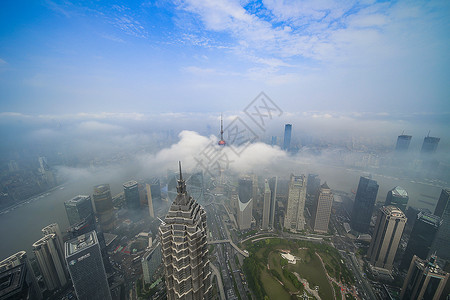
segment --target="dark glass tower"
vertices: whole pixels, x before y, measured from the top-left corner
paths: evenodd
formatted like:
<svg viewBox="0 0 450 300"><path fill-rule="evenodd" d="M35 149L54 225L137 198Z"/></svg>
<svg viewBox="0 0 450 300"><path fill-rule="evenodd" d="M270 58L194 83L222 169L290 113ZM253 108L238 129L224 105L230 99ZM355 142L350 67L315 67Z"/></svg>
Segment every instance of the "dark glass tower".
<svg viewBox="0 0 450 300"><path fill-rule="evenodd" d="M415 256L414 256L409 267L408 272L403 285L400 296L400 300L410 300L427 299L438 300L441 296L449 276L449 274L441 269L436 263L436 257L434 256L427 260L423 260Z"/></svg>
<svg viewBox="0 0 450 300"><path fill-rule="evenodd" d="M140 208L140 199L138 183L137 181L129 181L123 184L126 205L128 209L136 210Z"/></svg>
<svg viewBox="0 0 450 300"><path fill-rule="evenodd" d="M368 231L369 227L374 206L376 199L379 186L376 181L366 177L360 177L360 179L354 203L352 212L351 225L352 229L361 233L365 233Z"/></svg>
<svg viewBox="0 0 450 300"><path fill-rule="evenodd" d="M427 136L428 137L425 137L422 145L421 152L423 154L432 154L436 152L440 138Z"/></svg>
<svg viewBox="0 0 450 300"><path fill-rule="evenodd" d="M432 246L431 253L436 252L436 255L441 259L448 261L450 261L450 198L450 189L443 189L440 196L437 206L435 210L435 215L441 217L442 224L438 230L436 237Z"/></svg>
<svg viewBox="0 0 450 300"><path fill-rule="evenodd" d="M96 232L93 231L82 235L65 243L65 256L70 275L72 280L76 295L79 300L112 300L109 288L105 269Z"/></svg>
<svg viewBox="0 0 450 300"><path fill-rule="evenodd" d="M406 213L407 204L409 199L408 195L406 191L406 190L399 186L398 186L388 191L385 203L386 206L391 205L395 206L399 208L405 213Z"/></svg>
<svg viewBox="0 0 450 300"><path fill-rule="evenodd" d="M70 226L71 225L77 224L89 216L95 214L92 206L91 197L86 195L79 195L64 202L65 207Z"/></svg>
<svg viewBox="0 0 450 300"><path fill-rule="evenodd" d="M190 299L194 300L206 299L210 299L212 291L211 276L208 255L206 211L187 193L185 182L182 177L180 163L180 177L177 188L178 193L167 214L164 221L159 228L159 234L161 242L162 256L167 293L167 299L171 300L178 299Z"/></svg>
<svg viewBox="0 0 450 300"><path fill-rule="evenodd" d="M286 124L285 127L284 137L283 146L283 150L288 151L290 150L291 136L292 129L292 125L290 124Z"/></svg>
<svg viewBox="0 0 450 300"><path fill-rule="evenodd" d="M401 134L403 135L398 136L395 151L400 152L405 152L408 150L412 136Z"/></svg>
<svg viewBox="0 0 450 300"><path fill-rule="evenodd" d="M114 227L114 212L111 193L109 184L103 184L94 187L93 198L96 210L96 213L98 217L100 226L103 231L111 231Z"/></svg>
<svg viewBox="0 0 450 300"><path fill-rule="evenodd" d="M402 269L407 269L409 266L414 255L416 255L422 259L426 259L430 251L431 246L439 227L441 223L441 219L439 217L429 213L423 212L419 212L410 235L409 241L404 254L402 260L400 267Z"/></svg>

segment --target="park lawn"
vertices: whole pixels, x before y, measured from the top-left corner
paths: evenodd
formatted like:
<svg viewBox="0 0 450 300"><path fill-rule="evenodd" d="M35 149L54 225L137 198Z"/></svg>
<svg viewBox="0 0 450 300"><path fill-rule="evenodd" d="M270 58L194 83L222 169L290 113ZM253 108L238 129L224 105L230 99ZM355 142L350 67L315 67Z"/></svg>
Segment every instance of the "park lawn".
<svg viewBox="0 0 450 300"><path fill-rule="evenodd" d="M301 261L294 265L288 263L287 269L292 272L296 272L303 278L307 280L311 288L314 288L317 284L319 287L319 295L324 299L333 299L333 295L330 284L323 269L321 262L316 255L309 256L306 249L301 249L298 253L300 257L304 257L307 259Z"/></svg>
<svg viewBox="0 0 450 300"><path fill-rule="evenodd" d="M279 282L270 275L267 270L263 270L261 273L261 281L263 285L265 291L270 299L283 300L290 300L290 295Z"/></svg>
<svg viewBox="0 0 450 300"><path fill-rule="evenodd" d="M274 251L269 254L269 264L270 268L275 270L281 275L283 283L284 283L286 288L290 291L293 292L297 292L298 290L292 283L290 280L283 275L283 271L281 267L280 261L282 258L280 254L280 252L276 251Z"/></svg>

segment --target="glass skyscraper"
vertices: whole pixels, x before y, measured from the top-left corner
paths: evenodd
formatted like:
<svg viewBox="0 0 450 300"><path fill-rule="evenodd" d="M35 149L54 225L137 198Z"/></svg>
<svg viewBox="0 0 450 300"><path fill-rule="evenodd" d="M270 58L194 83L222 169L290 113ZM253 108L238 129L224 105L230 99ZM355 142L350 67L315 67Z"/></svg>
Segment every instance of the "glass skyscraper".
<svg viewBox="0 0 450 300"><path fill-rule="evenodd" d="M376 199L379 186L376 181L366 177L360 177L360 179L353 207L351 221L351 225L352 229L361 233L366 233L369 228L373 210Z"/></svg>
<svg viewBox="0 0 450 300"><path fill-rule="evenodd" d="M290 150L291 138L292 129L292 125L290 124L286 124L285 127L284 137L283 146L283 150L288 151Z"/></svg>

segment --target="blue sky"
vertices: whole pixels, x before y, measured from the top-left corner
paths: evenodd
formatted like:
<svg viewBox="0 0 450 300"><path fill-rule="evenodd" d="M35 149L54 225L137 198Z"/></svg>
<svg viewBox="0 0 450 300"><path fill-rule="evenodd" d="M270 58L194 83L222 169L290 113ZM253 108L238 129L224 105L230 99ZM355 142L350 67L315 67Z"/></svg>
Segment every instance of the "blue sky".
<svg viewBox="0 0 450 300"><path fill-rule="evenodd" d="M30 115L53 115L83 113L93 114L107 112L120 113L217 112L242 110L260 91L264 91L287 112L319 111L324 113L355 112L370 112L396 116L400 114L438 114L447 118L450 110L450 1L320 1L270 0L254 1L220 0L132 1L128 2L98 1L6 1L0 3L0 113L12 112Z"/></svg>

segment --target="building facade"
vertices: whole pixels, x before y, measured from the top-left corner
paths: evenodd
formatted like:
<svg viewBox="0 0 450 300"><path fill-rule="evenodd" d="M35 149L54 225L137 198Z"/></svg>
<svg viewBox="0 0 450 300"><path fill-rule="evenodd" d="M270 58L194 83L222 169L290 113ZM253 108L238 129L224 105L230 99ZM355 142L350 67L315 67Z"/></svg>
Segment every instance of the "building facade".
<svg viewBox="0 0 450 300"><path fill-rule="evenodd" d="M102 230L107 232L113 229L115 224L114 211L111 193L109 184L103 184L94 187L93 198L97 216L98 216L99 224Z"/></svg>
<svg viewBox="0 0 450 300"><path fill-rule="evenodd" d="M271 202L271 193L269 185L268 180L265 180L264 191L263 211L262 222L262 229L266 231L269 227L270 216Z"/></svg>
<svg viewBox="0 0 450 300"><path fill-rule="evenodd" d="M47 289L51 291L63 287L68 283L68 279L66 274L64 261L61 260L62 254L61 256L62 250L59 245L59 242L55 234L48 234L36 242L32 245L34 254L37 260L41 274L44 280Z"/></svg>
<svg viewBox="0 0 450 300"><path fill-rule="evenodd" d="M94 212L92 204L91 197L87 195L78 195L71 199L64 202L64 204L69 222L70 226L80 222L87 217L94 214Z"/></svg>
<svg viewBox="0 0 450 300"><path fill-rule="evenodd" d="M370 261L373 266L391 271L393 267L394 258L398 248L407 219L404 213L399 208L392 206L384 206L379 209L373 236L371 241L367 255Z"/></svg>
<svg viewBox="0 0 450 300"><path fill-rule="evenodd" d="M275 220L277 192L278 178L276 177L272 177L274 178L269 179L268 184L269 182L269 186L271 193L270 203L269 222L269 227L273 229L275 228Z"/></svg>
<svg viewBox="0 0 450 300"><path fill-rule="evenodd" d="M304 175L296 176L291 174L288 190L288 202L284 222L284 228L293 231L297 231L304 230L305 221L304 214L304 210L306 199L306 191L307 179Z"/></svg>
<svg viewBox="0 0 450 300"><path fill-rule="evenodd" d="M401 134L403 135L399 135L397 141L395 149L396 152L404 152L408 151L411 139L412 139L412 136Z"/></svg>
<svg viewBox="0 0 450 300"><path fill-rule="evenodd" d="M238 179L238 199L237 216L237 220L240 230L246 230L251 228L251 224L253 216L252 214L253 206L253 184L252 180L248 179Z"/></svg>
<svg viewBox="0 0 450 300"><path fill-rule="evenodd" d="M292 124L286 124L285 126L284 137L283 146L283 150L288 151L290 150L291 139L292 129Z"/></svg>
<svg viewBox="0 0 450 300"><path fill-rule="evenodd" d="M91 231L65 243L65 257L76 295L79 300L112 300L111 295L103 262L97 235L95 231Z"/></svg>
<svg viewBox="0 0 450 300"><path fill-rule="evenodd" d="M385 206L391 205L395 206L399 208L406 214L408 199L409 201L409 197L406 190L399 186L397 186L389 191L388 190L387 196L385 202Z"/></svg>
<svg viewBox="0 0 450 300"><path fill-rule="evenodd" d="M328 232L328 226L334 197L331 191L326 182L320 186L319 192L317 193L314 208L313 226L313 230L317 232L326 233Z"/></svg>
<svg viewBox="0 0 450 300"><path fill-rule="evenodd" d="M440 138L427 136L428 137L425 137L422 145L421 152L423 154L432 154L436 152Z"/></svg>
<svg viewBox="0 0 450 300"><path fill-rule="evenodd" d="M136 210L140 208L140 201L138 183L138 182L133 180L127 182L123 184L125 198L125 202L128 209Z"/></svg>
<svg viewBox="0 0 450 300"><path fill-rule="evenodd" d="M415 256L414 256L409 267L408 272L401 291L400 298L402 300L420 300L424 299L435 300L439 300L446 284L448 280L449 274L441 269L436 263L436 257L432 256L429 260L423 260Z"/></svg>
<svg viewBox="0 0 450 300"><path fill-rule="evenodd" d="M161 245L159 241L155 241L149 250L142 256L141 263L142 264L144 283L149 284L153 282L153 276L154 274L161 264L162 260L161 249Z"/></svg>
<svg viewBox="0 0 450 300"><path fill-rule="evenodd" d="M435 210L435 215L441 217L442 223L437 232L436 237L432 246L430 254L435 253L439 258L443 260L450 261L450 189L443 189L442 191Z"/></svg>
<svg viewBox="0 0 450 300"><path fill-rule="evenodd" d="M159 226L159 233L161 244L164 273L167 290L167 299L171 300L176 299L210 299L212 295L211 273L209 263L207 238L206 213L202 207L188 194L185 182L182 177L180 164L180 179L178 180L177 195L168 212L163 223Z"/></svg>
<svg viewBox="0 0 450 300"><path fill-rule="evenodd" d="M376 199L379 186L376 181L371 179L367 177L360 177L360 179L357 190L353 207L351 221L351 225L352 229L358 232L363 233L367 233L369 228L374 206Z"/></svg>
<svg viewBox="0 0 450 300"><path fill-rule="evenodd" d="M429 213L421 211L417 216L410 234L409 240L402 259L400 267L402 269L407 269L409 266L414 255L415 255L421 259L426 259L430 252L431 247L441 223L441 219L439 217Z"/></svg>
<svg viewBox="0 0 450 300"><path fill-rule="evenodd" d="M149 215L152 219L153 218L155 217L154 213L153 202L151 190L151 186L150 184L146 184L146 188L147 202L149 211Z"/></svg>

